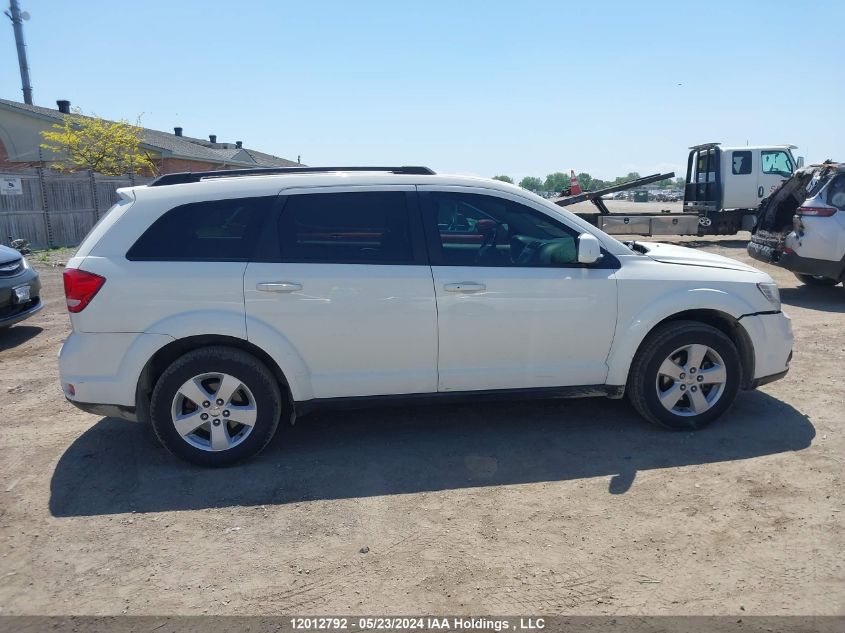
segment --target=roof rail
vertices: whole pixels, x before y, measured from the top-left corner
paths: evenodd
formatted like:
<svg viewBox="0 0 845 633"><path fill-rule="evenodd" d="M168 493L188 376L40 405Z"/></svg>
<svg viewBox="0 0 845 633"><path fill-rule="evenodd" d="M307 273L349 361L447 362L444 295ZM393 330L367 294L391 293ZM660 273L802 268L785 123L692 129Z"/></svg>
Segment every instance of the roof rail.
<svg viewBox="0 0 845 633"><path fill-rule="evenodd" d="M255 168L193 172L181 172L162 175L151 182L147 186L159 186L197 182L210 178L227 178L244 176L310 173L345 172L387 172L396 174L417 175L435 175L434 171L429 168L421 166L379 167L362 166L320 167L304 167Z"/></svg>

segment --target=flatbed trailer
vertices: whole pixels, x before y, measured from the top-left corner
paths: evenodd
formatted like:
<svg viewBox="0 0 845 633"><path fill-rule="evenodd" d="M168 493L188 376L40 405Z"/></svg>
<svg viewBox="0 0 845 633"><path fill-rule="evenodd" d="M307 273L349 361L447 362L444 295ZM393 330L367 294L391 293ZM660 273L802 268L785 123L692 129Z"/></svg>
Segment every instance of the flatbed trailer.
<svg viewBox="0 0 845 633"><path fill-rule="evenodd" d="M598 190L585 192L572 196L562 196L551 200L556 204L564 207L587 201L592 202L597 209L596 213L575 212L575 214L609 234L622 235L701 235L704 231L700 223L701 213L687 211L679 213L665 212L659 214L619 213L612 213L604 203L603 196L635 188L674 177L674 172L655 174L615 185Z"/></svg>
<svg viewBox="0 0 845 633"><path fill-rule="evenodd" d="M793 156L794 145L773 145L722 147L720 143L707 143L689 147L682 212L665 211L659 214L611 213L601 198L609 194L639 187L674 176L674 173L656 174L594 191L571 195L566 191L552 201L563 207L586 201L592 202L597 207L598 213L575 212L582 218L610 234L631 235L733 235L742 230L751 230L756 226L758 208L763 200L781 187L803 164L803 158Z"/></svg>

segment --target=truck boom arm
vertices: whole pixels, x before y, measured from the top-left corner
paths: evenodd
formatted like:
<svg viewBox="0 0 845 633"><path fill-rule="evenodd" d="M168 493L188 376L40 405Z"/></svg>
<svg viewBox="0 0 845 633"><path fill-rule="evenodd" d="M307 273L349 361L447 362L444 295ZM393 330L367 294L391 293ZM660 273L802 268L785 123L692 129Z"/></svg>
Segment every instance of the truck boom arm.
<svg viewBox="0 0 845 633"><path fill-rule="evenodd" d="M563 207L589 200L597 207L602 214L606 215L610 213L602 200L602 196L609 194L634 188L670 178L675 176L674 171L662 174L655 174L615 185L598 190L585 192L574 196L556 198L551 201L556 204Z"/></svg>

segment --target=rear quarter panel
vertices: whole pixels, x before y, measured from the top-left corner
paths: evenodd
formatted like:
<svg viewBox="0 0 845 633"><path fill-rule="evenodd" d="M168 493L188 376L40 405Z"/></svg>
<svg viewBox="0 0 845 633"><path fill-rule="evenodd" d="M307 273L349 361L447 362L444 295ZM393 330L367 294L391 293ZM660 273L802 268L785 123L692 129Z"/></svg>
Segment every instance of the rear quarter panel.
<svg viewBox="0 0 845 633"><path fill-rule="evenodd" d="M199 334L219 334L246 338L244 312L242 278L246 262L130 262L124 258L89 256L79 265L82 269L105 277L106 281L85 311L70 315L75 329L82 332L146 332L169 335L176 338Z"/></svg>

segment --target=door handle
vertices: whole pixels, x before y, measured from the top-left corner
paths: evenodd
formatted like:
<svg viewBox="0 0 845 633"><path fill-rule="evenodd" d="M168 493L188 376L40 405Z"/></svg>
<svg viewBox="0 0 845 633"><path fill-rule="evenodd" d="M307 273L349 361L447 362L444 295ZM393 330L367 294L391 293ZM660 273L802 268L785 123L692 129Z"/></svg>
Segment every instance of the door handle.
<svg viewBox="0 0 845 633"><path fill-rule="evenodd" d="M277 282L263 282L257 283L256 288L257 290L266 292L285 293L289 293L302 290L302 284L294 282L284 281Z"/></svg>
<svg viewBox="0 0 845 633"><path fill-rule="evenodd" d="M453 283L445 284L444 289L449 292L468 293L480 292L486 290L486 285L482 283L472 282L459 282Z"/></svg>
<svg viewBox="0 0 845 633"><path fill-rule="evenodd" d="M764 194L764 187L762 186L761 185L758 189L758 197L762 198Z"/></svg>

